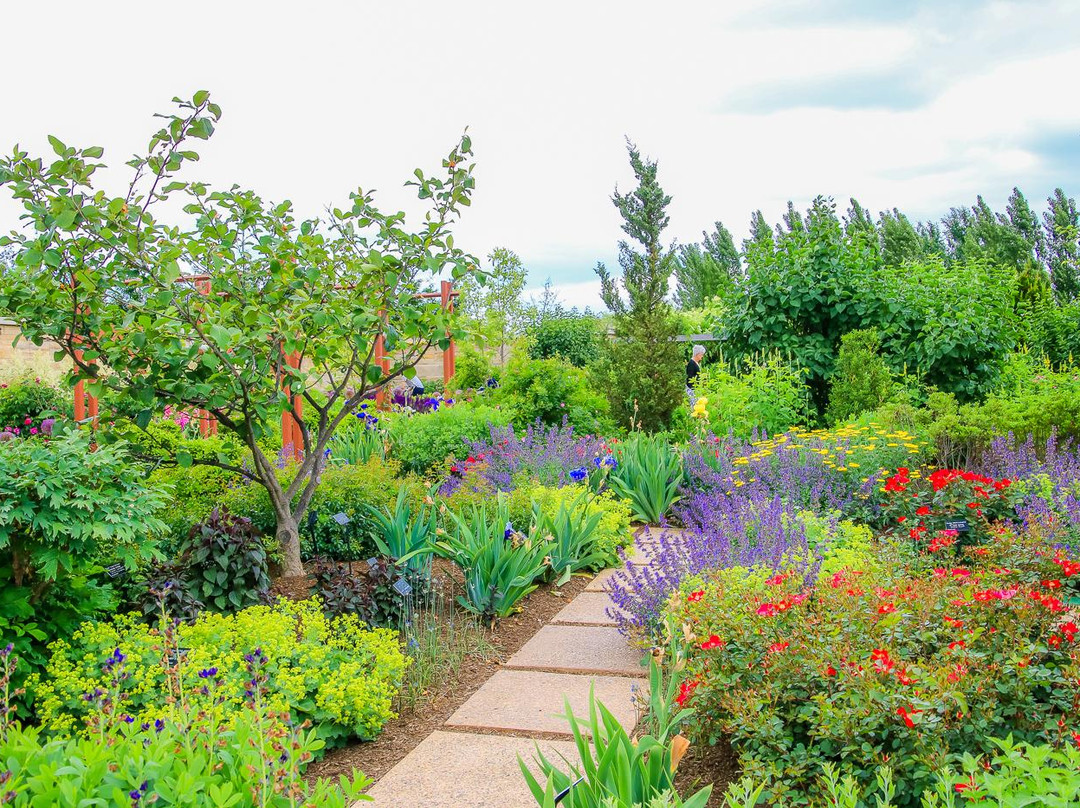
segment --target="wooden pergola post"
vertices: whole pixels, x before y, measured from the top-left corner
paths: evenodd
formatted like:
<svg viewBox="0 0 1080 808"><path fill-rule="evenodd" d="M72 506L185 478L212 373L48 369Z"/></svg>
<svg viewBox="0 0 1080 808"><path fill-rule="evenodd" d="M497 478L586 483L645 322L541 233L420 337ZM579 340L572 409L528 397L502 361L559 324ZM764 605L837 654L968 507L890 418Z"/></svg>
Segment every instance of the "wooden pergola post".
<svg viewBox="0 0 1080 808"><path fill-rule="evenodd" d="M298 420L289 410L282 412L282 446L284 455L298 462L303 459L303 437ZM286 384L283 389L286 395L290 396L292 407L298 417L302 417L302 398L299 394L292 397L290 387ZM300 367L300 354L294 351L285 358L289 367L296 369Z"/></svg>
<svg viewBox="0 0 1080 808"><path fill-rule="evenodd" d="M456 357L456 347L452 336L443 354L443 380L445 386L455 373ZM441 284L441 301L444 311L448 313L453 312L453 298L454 294L451 281L444 280Z"/></svg>

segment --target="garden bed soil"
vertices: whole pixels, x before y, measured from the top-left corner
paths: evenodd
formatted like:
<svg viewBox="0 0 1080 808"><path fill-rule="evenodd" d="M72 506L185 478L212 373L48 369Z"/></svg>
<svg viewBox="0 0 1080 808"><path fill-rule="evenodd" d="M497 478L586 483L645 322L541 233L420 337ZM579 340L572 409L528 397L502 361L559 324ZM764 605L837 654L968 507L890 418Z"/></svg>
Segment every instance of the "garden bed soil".
<svg viewBox="0 0 1080 808"><path fill-rule="evenodd" d="M515 653L561 610L573 598L583 590L592 577L575 577L563 586L542 585L524 600L522 610L513 616L500 619L487 638L497 651L492 657L468 657L451 682L434 695L419 709L403 711L400 717L387 723L377 739L331 750L308 768L305 777L310 780L321 778L336 778L341 774L352 775L357 769L376 781L422 741L437 729ZM298 585L280 581L275 583L275 593L296 592L299 597L306 597L308 583ZM460 572L452 565L441 565L437 559L434 573L459 578Z"/></svg>
<svg viewBox="0 0 1080 808"><path fill-rule="evenodd" d="M737 757L728 744L723 741L716 746L692 745L678 767L675 783L676 791L685 798L711 783L714 787L708 804L708 808L721 808L724 803L723 795L729 784L738 780L740 775Z"/></svg>

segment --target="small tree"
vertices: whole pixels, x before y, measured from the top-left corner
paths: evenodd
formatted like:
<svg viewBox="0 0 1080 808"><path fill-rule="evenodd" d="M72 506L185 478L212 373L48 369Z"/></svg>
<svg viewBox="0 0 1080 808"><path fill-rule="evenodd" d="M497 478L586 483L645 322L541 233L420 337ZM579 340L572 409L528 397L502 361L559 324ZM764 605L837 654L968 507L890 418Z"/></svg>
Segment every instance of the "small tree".
<svg viewBox="0 0 1080 808"><path fill-rule="evenodd" d="M601 281L601 298L614 315L614 341L610 344L605 381L614 417L624 425L633 419L651 432L666 427L682 396L685 380L683 354L675 340L679 329L665 298L675 261L674 251L662 247L661 234L670 220L665 210L671 199L657 182L657 162L642 159L637 147L628 142L630 161L638 185L631 193L620 194L616 188L612 200L623 218L622 230L642 247L642 252L635 251L627 241L619 241L619 263L622 270L621 286L629 299L624 301L618 280L610 275L602 262L595 269Z"/></svg>
<svg viewBox="0 0 1080 808"><path fill-rule="evenodd" d="M523 327L527 309L521 299L526 277L526 270L519 256L508 248L496 248L488 256L490 267L483 276L466 277L460 287L462 306L465 315L475 321L482 334L489 343L498 346L499 365L505 365L507 346Z"/></svg>
<svg viewBox="0 0 1080 808"><path fill-rule="evenodd" d="M865 411L872 410L882 405L888 397L892 384L892 375L880 352L881 338L876 328L850 331L841 338L840 348L832 381L826 417L831 425L839 424Z"/></svg>
<svg viewBox="0 0 1080 808"><path fill-rule="evenodd" d="M104 151L99 147L75 149L50 136L56 158L50 165L18 149L0 163L0 180L24 206L31 227L0 242L18 246L16 264L0 282L0 305L34 343L53 339L74 362L74 376L88 380L93 395L109 389L141 406L136 424L145 428L158 404L204 409L243 441L251 455L250 465L222 455L193 457L181 452L171 459L181 465L197 462L228 469L265 487L273 504L286 575L302 574L297 524L316 490L330 436L368 393L408 374L431 345L446 346L459 332L455 319L435 300L416 297L447 269L456 280L477 271L475 259L455 247L449 226L473 193L470 139L465 135L443 162L445 178L437 179L418 169L411 184L431 207L417 231L406 229L403 213L384 214L374 206L371 193L358 189L345 207L332 209L324 219L295 220L290 203L269 204L249 189L212 190L205 182L175 180L178 170L198 157L190 141L210 138L221 111L202 90L173 114L151 139L147 154L128 162L134 173L125 195L114 197L92 186ZM305 456L282 475L260 444L285 411L298 420ZM169 224L155 217L163 202L180 198L188 218L183 224ZM375 357L378 335L383 336L390 367L381 368ZM209 294L200 294L196 275L209 279ZM293 406L293 396L303 401L303 414Z"/></svg>

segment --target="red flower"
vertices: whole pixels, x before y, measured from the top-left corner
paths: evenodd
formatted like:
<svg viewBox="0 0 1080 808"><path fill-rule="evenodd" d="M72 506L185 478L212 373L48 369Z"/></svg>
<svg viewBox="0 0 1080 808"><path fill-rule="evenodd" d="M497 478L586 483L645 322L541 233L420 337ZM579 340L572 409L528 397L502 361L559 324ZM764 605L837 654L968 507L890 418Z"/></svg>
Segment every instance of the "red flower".
<svg viewBox="0 0 1080 808"><path fill-rule="evenodd" d="M709 650L717 648L723 648L726 643L713 633L706 641L702 642L700 646L702 650Z"/></svg>
<svg viewBox="0 0 1080 808"><path fill-rule="evenodd" d="M903 685L910 685L914 684L918 681L908 673L905 668L899 668L896 673L896 677L898 682Z"/></svg>
<svg viewBox="0 0 1080 808"><path fill-rule="evenodd" d="M1074 621L1069 621L1060 625L1059 629L1066 637L1070 641L1072 641L1074 637L1080 630Z"/></svg>
<svg viewBox="0 0 1080 808"><path fill-rule="evenodd" d="M950 574L954 577L968 577L971 575L971 571L963 568L953 568Z"/></svg>
<svg viewBox="0 0 1080 808"><path fill-rule="evenodd" d="M902 515L902 516L897 517L897 521L902 524L905 520L906 522L907 517Z"/></svg>
<svg viewBox="0 0 1080 808"><path fill-rule="evenodd" d="M1053 589L1057 589L1061 588L1061 581L1056 579L1052 580L1045 580L1041 582L1044 588Z"/></svg>
<svg viewBox="0 0 1080 808"><path fill-rule="evenodd" d="M783 641L785 642L778 642L771 645L768 649L770 653L780 653L786 650L789 646L789 642Z"/></svg>
<svg viewBox="0 0 1080 808"><path fill-rule="evenodd" d="M878 614L886 614L891 613L896 611L896 607L892 602L882 604L878 609Z"/></svg>
<svg viewBox="0 0 1080 808"><path fill-rule="evenodd" d="M908 710L903 707L900 707L896 710L897 714L903 718L904 722L908 728L914 728L915 724L911 717L916 715L921 714L922 710Z"/></svg>
<svg viewBox="0 0 1080 808"><path fill-rule="evenodd" d="M680 685L679 693L675 699L676 704L681 708L691 696L696 688L700 683L699 678L688 682L684 681Z"/></svg>
<svg viewBox="0 0 1080 808"><path fill-rule="evenodd" d="M1051 635L1049 639L1049 643L1050 647L1055 648L1061 647L1062 638L1056 635Z"/></svg>
<svg viewBox="0 0 1080 808"><path fill-rule="evenodd" d="M704 590L698 590L690 593L687 597L688 602L694 603L699 601L703 598L704 594Z"/></svg>
<svg viewBox="0 0 1080 808"><path fill-rule="evenodd" d="M916 515L920 516L924 516L930 514L930 508L927 506L920 506L916 511Z"/></svg>
<svg viewBox="0 0 1080 808"><path fill-rule="evenodd" d="M774 586L779 584L783 582L786 578L786 574L778 574L770 578L765 581L766 585Z"/></svg>
<svg viewBox="0 0 1080 808"><path fill-rule="evenodd" d="M755 612L760 616L771 617L776 615L780 610L776 604L770 603L763 603Z"/></svg>
<svg viewBox="0 0 1080 808"><path fill-rule="evenodd" d="M962 640L958 640L949 644L948 648L950 651L958 649L962 649L966 647L966 642Z"/></svg>
<svg viewBox="0 0 1080 808"><path fill-rule="evenodd" d="M830 677L835 677L837 674L837 670L830 664L825 668L824 672L825 676Z"/></svg>

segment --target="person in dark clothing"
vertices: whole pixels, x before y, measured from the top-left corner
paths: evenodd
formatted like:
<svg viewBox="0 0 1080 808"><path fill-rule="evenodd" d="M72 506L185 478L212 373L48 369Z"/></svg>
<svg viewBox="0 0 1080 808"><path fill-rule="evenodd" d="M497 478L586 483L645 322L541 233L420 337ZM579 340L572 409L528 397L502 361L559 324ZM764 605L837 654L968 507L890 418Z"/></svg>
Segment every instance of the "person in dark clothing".
<svg viewBox="0 0 1080 808"><path fill-rule="evenodd" d="M699 344L695 344L692 349L692 355L687 365L687 384L688 390L692 390L694 381L700 370L700 360L704 357L705 351L705 347Z"/></svg>

